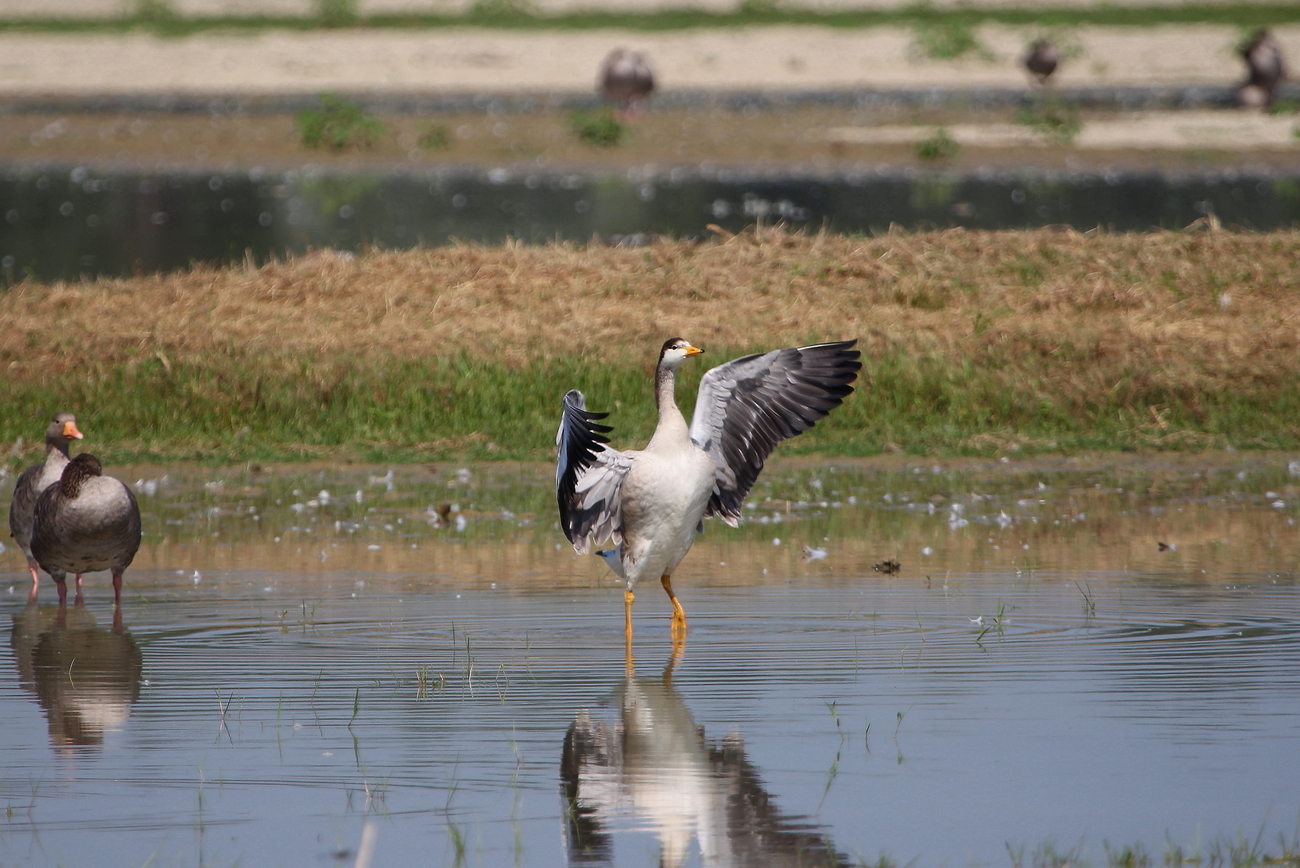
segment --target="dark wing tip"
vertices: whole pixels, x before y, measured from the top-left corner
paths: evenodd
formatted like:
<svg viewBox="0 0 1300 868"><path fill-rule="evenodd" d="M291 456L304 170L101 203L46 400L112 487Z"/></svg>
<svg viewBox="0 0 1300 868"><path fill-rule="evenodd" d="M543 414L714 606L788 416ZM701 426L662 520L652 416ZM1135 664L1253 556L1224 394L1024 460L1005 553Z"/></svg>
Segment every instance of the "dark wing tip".
<svg viewBox="0 0 1300 868"><path fill-rule="evenodd" d="M559 509L562 529L569 541L573 543L573 528L577 519L574 502L578 480L584 471L594 463L597 455L610 439L604 435L613 430L611 426L600 424L594 420L605 418L609 413L597 413L586 410L584 394L577 390L570 390L563 398L563 415L557 437L557 463L556 496Z"/></svg>

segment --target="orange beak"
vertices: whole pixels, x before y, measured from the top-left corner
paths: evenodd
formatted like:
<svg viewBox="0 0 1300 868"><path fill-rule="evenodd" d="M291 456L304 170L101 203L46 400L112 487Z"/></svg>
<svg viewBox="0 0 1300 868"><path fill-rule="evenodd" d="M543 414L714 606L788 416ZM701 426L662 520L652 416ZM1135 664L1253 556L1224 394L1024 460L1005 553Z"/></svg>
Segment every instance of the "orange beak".
<svg viewBox="0 0 1300 868"><path fill-rule="evenodd" d="M684 350L687 357L704 353L704 350L693 346L688 345Z"/></svg>
<svg viewBox="0 0 1300 868"><path fill-rule="evenodd" d="M83 435L77 428L75 422L69 421L64 423L63 434L64 438L80 439L84 439Z"/></svg>

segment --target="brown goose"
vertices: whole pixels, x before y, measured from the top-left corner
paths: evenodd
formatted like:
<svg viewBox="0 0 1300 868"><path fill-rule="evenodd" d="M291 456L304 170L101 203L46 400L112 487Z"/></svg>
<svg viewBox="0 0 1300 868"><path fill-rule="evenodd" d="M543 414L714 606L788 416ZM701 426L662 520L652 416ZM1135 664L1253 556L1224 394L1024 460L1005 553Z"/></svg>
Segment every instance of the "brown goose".
<svg viewBox="0 0 1300 868"><path fill-rule="evenodd" d="M1238 88L1238 101L1244 105L1259 106L1268 109L1274 104L1279 86L1286 76L1285 66L1281 46L1266 28L1258 28L1238 50L1248 69L1248 80Z"/></svg>
<svg viewBox="0 0 1300 868"><path fill-rule="evenodd" d="M651 68L642 54L616 47L603 61L600 71L600 90L605 101L625 111L635 111L643 108L654 88L654 76Z"/></svg>
<svg viewBox="0 0 1300 868"><path fill-rule="evenodd" d="M112 571L115 604L120 605L122 575L138 550L141 538L141 521L137 502L131 490L116 478L103 476L101 462L93 454L81 453L68 463L59 482L44 491L35 504L31 546L34 558L56 581L61 605L66 601L66 573L77 574L77 597L81 595L81 574L108 569Z"/></svg>
<svg viewBox="0 0 1300 868"><path fill-rule="evenodd" d="M1040 84L1045 85L1058 67L1060 58L1057 48L1049 39L1039 38L1030 45L1029 50L1023 59L1023 64L1026 69L1037 78Z"/></svg>
<svg viewBox="0 0 1300 868"><path fill-rule="evenodd" d="M33 512L35 504L41 492L59 480L69 460L68 453L71 440L84 438L77 427L73 413L61 412L54 415L45 435L46 457L43 463L29 467L18 477L12 497L9 519L11 534L23 552L33 581L29 599L35 599L39 582L38 563L33 557L31 547Z"/></svg>
<svg viewBox="0 0 1300 868"><path fill-rule="evenodd" d="M744 500L775 445L812 427L851 394L861 364L854 340L775 350L738 358L707 371L700 382L693 418L689 426L674 400L675 373L687 359L704 352L678 337L663 344L654 378L659 420L649 444L640 451L618 451L607 446L610 427L597 422L608 414L587 411L583 394L575 389L564 395L562 420L557 436L557 500L563 532L579 554L588 553L592 544L611 539L618 547L599 553L625 584L625 635L630 649L633 590L640 579L659 579L673 606L672 631L674 640L684 639L687 618L671 587L671 575L690 548L705 516L715 515L733 527L738 525Z"/></svg>

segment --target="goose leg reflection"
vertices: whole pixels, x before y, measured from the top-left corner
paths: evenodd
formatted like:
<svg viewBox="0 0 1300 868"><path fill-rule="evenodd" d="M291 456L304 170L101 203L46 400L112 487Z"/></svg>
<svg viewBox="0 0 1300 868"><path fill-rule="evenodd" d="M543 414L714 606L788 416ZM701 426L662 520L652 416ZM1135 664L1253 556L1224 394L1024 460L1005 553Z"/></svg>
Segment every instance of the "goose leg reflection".
<svg viewBox="0 0 1300 868"><path fill-rule="evenodd" d="M59 750L101 745L107 732L121 728L139 697L142 669L142 653L123 621L120 606L114 609L111 630L99 626L83 604L40 607L31 603L20 615L14 615L10 641L21 687L33 693L47 719L50 743Z"/></svg>
<svg viewBox="0 0 1300 868"><path fill-rule="evenodd" d="M652 830L659 838L661 868L677 868L697 853L704 868L792 868L797 865L839 868L852 863L834 848L823 829L806 817L782 812L746 754L743 737L737 731L710 741L672 681L681 660L684 642L675 648L659 677L638 678L630 670L612 699L614 720L580 708L564 739L560 771L568 861L571 866L612 866L620 863L614 851L615 834L624 830Z"/></svg>

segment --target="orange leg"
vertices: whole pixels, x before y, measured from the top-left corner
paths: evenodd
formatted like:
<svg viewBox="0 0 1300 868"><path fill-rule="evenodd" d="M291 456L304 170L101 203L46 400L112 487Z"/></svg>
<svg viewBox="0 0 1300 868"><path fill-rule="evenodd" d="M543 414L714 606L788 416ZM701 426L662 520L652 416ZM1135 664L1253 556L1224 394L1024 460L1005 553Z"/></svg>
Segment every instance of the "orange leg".
<svg viewBox="0 0 1300 868"><path fill-rule="evenodd" d="M39 581L39 566L33 558L27 557L27 563L32 579L32 585L29 594L28 601L33 602L37 601Z"/></svg>
<svg viewBox="0 0 1300 868"><path fill-rule="evenodd" d="M662 575L661 582L672 603L674 609L672 619L671 629L673 637L684 636L687 624L684 610L675 596L671 584L671 575Z"/></svg>
<svg viewBox="0 0 1300 868"><path fill-rule="evenodd" d="M634 663L632 649L632 625L631 614L634 595L631 589L625 589L625 669L628 677L632 677L634 673Z"/></svg>

